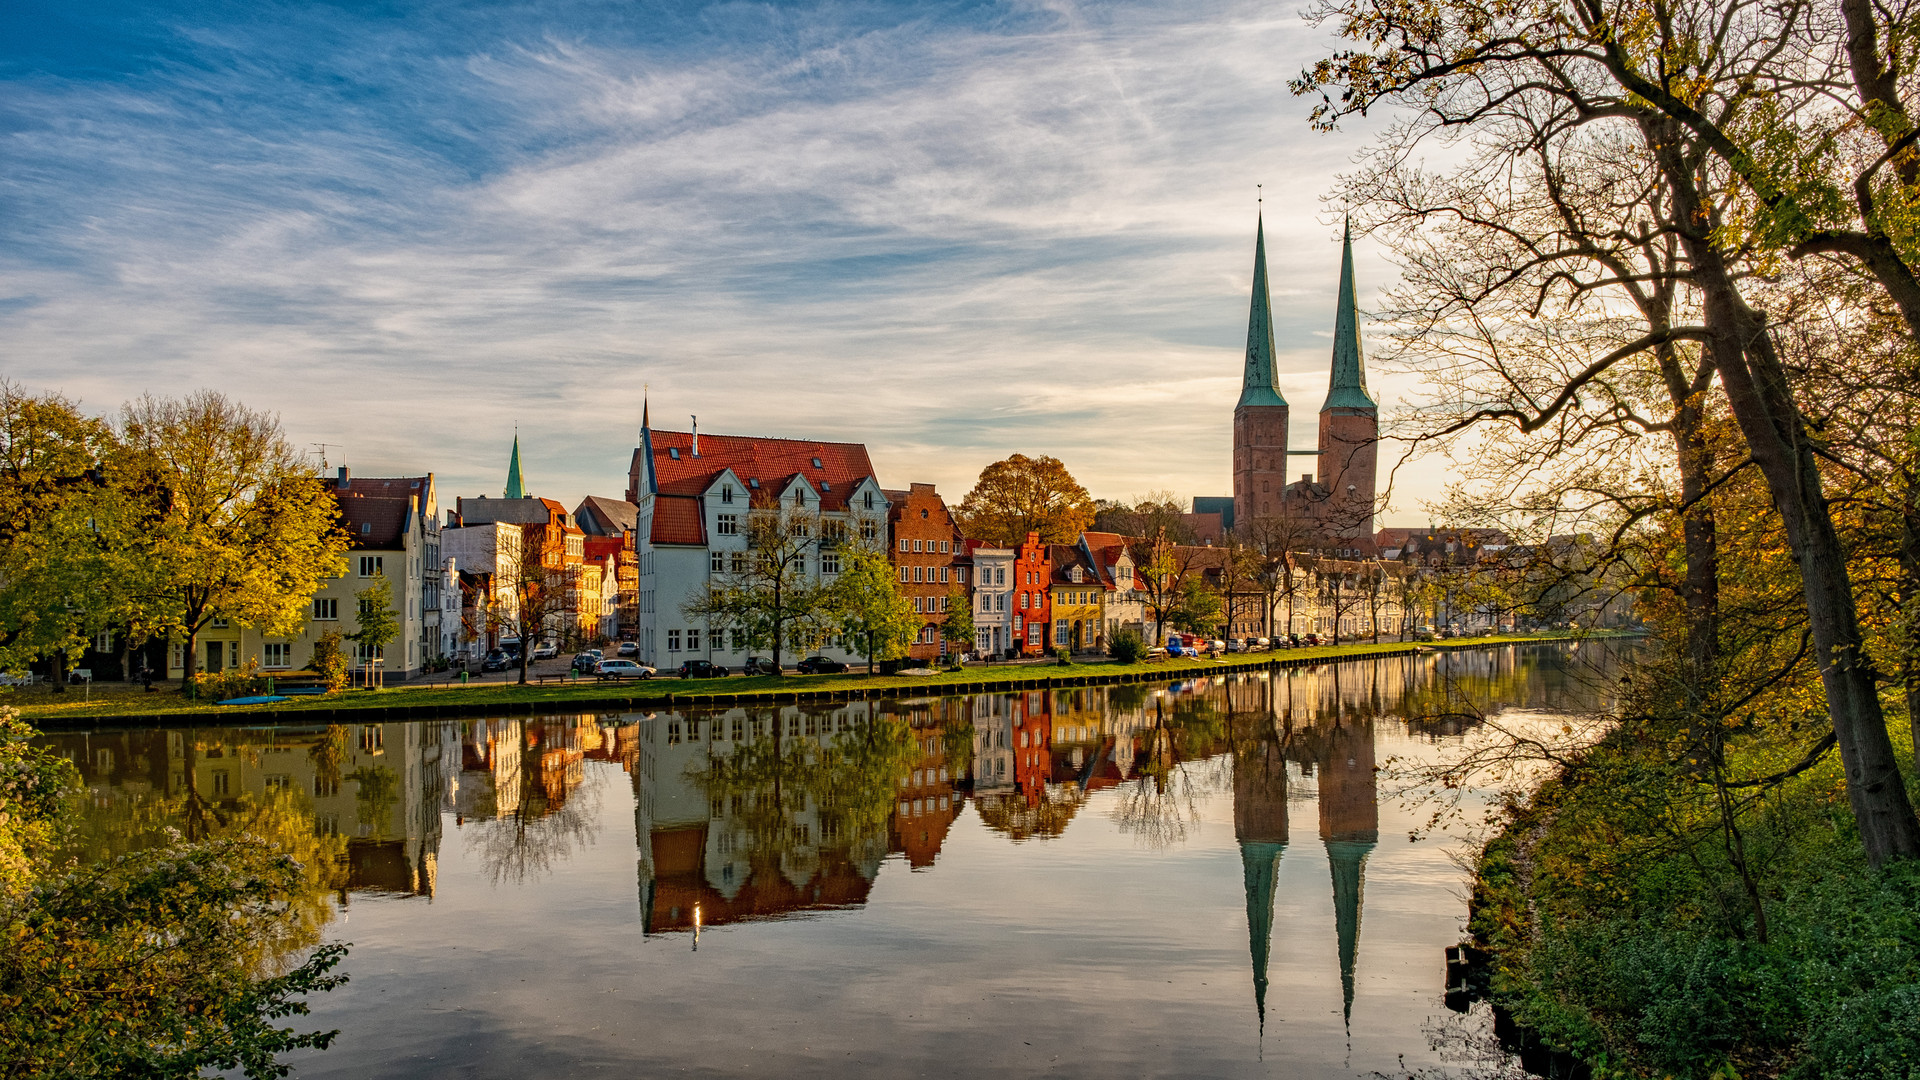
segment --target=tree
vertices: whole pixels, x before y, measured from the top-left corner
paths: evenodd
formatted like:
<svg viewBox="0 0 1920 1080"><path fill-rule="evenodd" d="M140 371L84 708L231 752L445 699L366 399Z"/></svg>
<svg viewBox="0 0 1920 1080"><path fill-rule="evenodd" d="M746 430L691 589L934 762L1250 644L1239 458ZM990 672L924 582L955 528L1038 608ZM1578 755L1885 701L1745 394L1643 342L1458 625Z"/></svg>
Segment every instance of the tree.
<svg viewBox="0 0 1920 1080"><path fill-rule="evenodd" d="M869 674L873 673L875 661L906 656L922 622L911 601L899 592L895 572L885 553L869 545L850 545L841 547L841 570L833 585L829 605L840 632L868 662Z"/></svg>
<svg viewBox="0 0 1920 1080"><path fill-rule="evenodd" d="M976 629L972 613L971 599L963 587L955 587L945 599L947 616L942 625L941 633L948 646L947 651L958 654L967 652L975 646Z"/></svg>
<svg viewBox="0 0 1920 1080"><path fill-rule="evenodd" d="M1183 580L1179 588L1177 605L1168 612L1168 618L1176 628L1186 632L1211 636L1218 628L1224 617L1224 609L1220 595L1202 576L1194 575Z"/></svg>
<svg viewBox="0 0 1920 1080"><path fill-rule="evenodd" d="M41 656L55 661L54 689L64 690L66 657L80 648L85 638L123 617L128 578L118 558L132 533L125 501L105 477L101 464L113 456L116 444L108 424L82 414L72 402L56 394L33 395L7 380L0 380L0 668L17 670Z"/></svg>
<svg viewBox="0 0 1920 1080"><path fill-rule="evenodd" d="M1060 460L1047 456L1032 458L1017 453L984 468L975 486L957 508L955 515L966 535L998 546L1018 547L1030 532L1038 532L1043 543L1074 543L1094 520L1095 504L1085 489L1071 476Z"/></svg>
<svg viewBox="0 0 1920 1080"><path fill-rule="evenodd" d="M512 609L504 611L491 607L488 614L500 627L511 630L519 638L518 681L520 685L527 685L532 653L538 638L553 629L558 618L571 608L563 578L542 566L538 560L529 562L523 559L515 565L512 586Z"/></svg>
<svg viewBox="0 0 1920 1080"><path fill-rule="evenodd" d="M1838 21L1801 8L1702 0L1649 12L1633 4L1555 3L1490 12L1482 5L1451 0L1414 6L1349 0L1319 9L1364 48L1321 61L1294 83L1296 93L1322 93L1317 124L1386 103L1410 104L1421 120L1394 136L1403 145L1421 131L1510 130L1522 114L1544 117L1553 142L1592 127L1616 135L1614 149L1651 163L1663 191L1661 219L1636 232L1683 253L1702 324L1687 331L1710 358L1718 399L1739 430L1747 456L1767 482L1786 544L1795 559L1812 647L1856 822L1872 863L1920 856L1920 827L1892 750L1845 544L1836 525L1821 436L1813 420L1843 387L1813 383L1788 368L1768 318L1748 299L1755 273L1777 267L1778 257L1836 256L1875 281L1909 327L1909 338L1920 338L1920 283L1907 256L1919 164L1909 155L1916 138L1896 76L1912 46L1905 10L1843 0ZM1510 418L1524 431L1541 430L1580 410L1581 394L1612 381L1615 371L1655 343L1645 340L1597 356L1557 387L1546 386Z"/></svg>
<svg viewBox="0 0 1920 1080"><path fill-rule="evenodd" d="M776 674L781 670L783 650L790 644L806 644L833 621L833 586L823 584L809 567L822 525L818 514L780 503L753 508L746 519L748 549L739 560L711 579L707 589L684 604L681 612L690 620L705 621L714 629L742 631L750 647L770 649Z"/></svg>
<svg viewBox="0 0 1920 1080"><path fill-rule="evenodd" d="M382 573L376 573L367 586L355 593L357 608L358 630L350 636L361 648L366 670L370 673L374 670L374 661L382 655L384 648L398 636L400 629L398 617L392 606L392 593L391 584Z"/></svg>
<svg viewBox="0 0 1920 1080"><path fill-rule="evenodd" d="M126 406L119 422L125 451L122 483L153 498L143 541L133 555L142 575L137 621L148 630L185 636L183 687L192 685L198 634L215 618L228 618L270 634L292 635L305 623L308 602L325 580L343 573L344 536L336 525L337 509L316 474L287 441L274 417L247 409L209 390L176 401L146 396Z"/></svg>
<svg viewBox="0 0 1920 1080"><path fill-rule="evenodd" d="M343 637L338 630L328 629L319 636L313 647L310 665L323 686L330 691L338 690L346 686L348 675L348 662L341 645Z"/></svg>
<svg viewBox="0 0 1920 1080"><path fill-rule="evenodd" d="M1195 545L1191 525L1180 504L1168 493L1153 493L1135 501L1128 516L1121 521L1127 526L1127 544L1135 565L1135 577L1155 625L1155 641L1164 640L1166 625L1173 620L1185 601L1187 581L1201 573L1215 550Z"/></svg>

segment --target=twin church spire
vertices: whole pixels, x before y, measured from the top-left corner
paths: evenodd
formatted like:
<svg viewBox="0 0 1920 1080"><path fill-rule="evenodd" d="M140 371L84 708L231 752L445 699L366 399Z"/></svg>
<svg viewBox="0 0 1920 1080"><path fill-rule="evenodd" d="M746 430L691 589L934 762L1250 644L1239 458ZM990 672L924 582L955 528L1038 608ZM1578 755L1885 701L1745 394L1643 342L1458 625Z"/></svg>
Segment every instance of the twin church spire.
<svg viewBox="0 0 1920 1080"><path fill-rule="evenodd" d="M1367 388L1359 332L1350 222L1344 232L1328 398L1322 408L1378 408ZM1269 283L1264 242L1264 219L1257 221L1255 261L1243 388L1237 406L1288 406L1279 385Z"/></svg>

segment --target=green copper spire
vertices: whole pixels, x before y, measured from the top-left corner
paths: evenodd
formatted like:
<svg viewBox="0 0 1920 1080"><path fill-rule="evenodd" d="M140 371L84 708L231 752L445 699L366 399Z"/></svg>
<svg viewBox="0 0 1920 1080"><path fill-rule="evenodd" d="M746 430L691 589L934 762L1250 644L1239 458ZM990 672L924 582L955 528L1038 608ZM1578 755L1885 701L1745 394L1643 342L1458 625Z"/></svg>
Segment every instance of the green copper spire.
<svg viewBox="0 0 1920 1080"><path fill-rule="evenodd" d="M1322 411L1337 408L1374 410L1378 407L1367 391L1358 327L1356 292L1354 282L1350 221L1343 240L1343 257L1337 307L1329 393Z"/></svg>
<svg viewBox="0 0 1920 1080"><path fill-rule="evenodd" d="M525 497L517 435L515 434L505 494L506 499L519 499Z"/></svg>
<svg viewBox="0 0 1920 1080"><path fill-rule="evenodd" d="M1372 841L1330 840L1325 841L1331 871L1335 908L1338 957L1342 984L1343 1016L1350 1022L1355 989L1357 951L1362 918L1365 861L1375 845Z"/></svg>
<svg viewBox="0 0 1920 1080"><path fill-rule="evenodd" d="M1264 250L1264 233L1263 220L1257 220L1255 264L1242 393L1236 406L1288 406L1278 387L1268 278Z"/></svg>
<svg viewBox="0 0 1920 1080"><path fill-rule="evenodd" d="M1264 1031L1265 1000L1269 983L1268 972L1278 870L1285 843L1243 841L1239 843L1242 861L1255 1000L1260 1029Z"/></svg>

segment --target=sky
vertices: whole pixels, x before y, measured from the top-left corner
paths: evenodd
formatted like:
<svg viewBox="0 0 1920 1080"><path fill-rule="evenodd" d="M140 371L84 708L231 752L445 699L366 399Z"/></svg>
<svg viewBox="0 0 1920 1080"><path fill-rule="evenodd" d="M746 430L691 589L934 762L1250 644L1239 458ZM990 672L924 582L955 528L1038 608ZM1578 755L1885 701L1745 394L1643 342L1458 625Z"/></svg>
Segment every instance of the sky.
<svg viewBox="0 0 1920 1080"><path fill-rule="evenodd" d="M621 494L645 396L656 427L802 437L865 442L886 486L930 481L957 502L987 463L1015 452L1057 456L1096 497L1230 494L1231 415L1243 362L1256 212L1264 212L1283 390L1293 407L1293 446L1309 447L1328 378L1341 212L1321 199L1366 143L1366 125L1318 135L1285 80L1338 45L1292 6L1230 0L1136 2L491 3L7 2L0 22L0 375L108 413L129 397L212 388L279 415L290 440L362 475L436 474L440 499L500 493L516 429L530 491L565 501ZM1401 476L1386 523L1423 521L1444 477L1431 461ZM1396 271L1364 238L1355 254L1363 311ZM1410 378L1371 370L1384 412L1413 392Z"/></svg>

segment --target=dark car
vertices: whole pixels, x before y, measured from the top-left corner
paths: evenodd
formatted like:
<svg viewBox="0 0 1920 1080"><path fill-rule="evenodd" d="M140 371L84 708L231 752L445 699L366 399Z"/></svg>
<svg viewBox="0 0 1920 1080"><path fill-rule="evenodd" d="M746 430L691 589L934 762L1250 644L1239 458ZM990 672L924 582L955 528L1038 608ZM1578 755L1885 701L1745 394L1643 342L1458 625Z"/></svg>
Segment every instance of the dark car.
<svg viewBox="0 0 1920 1080"><path fill-rule="evenodd" d="M480 664L480 671L484 673L508 670L510 658L504 650L496 649L487 653Z"/></svg>
<svg viewBox="0 0 1920 1080"><path fill-rule="evenodd" d="M801 674L812 674L843 673L849 669L845 663L822 656L816 655L800 661L796 666L796 670Z"/></svg>
<svg viewBox="0 0 1920 1080"><path fill-rule="evenodd" d="M572 670L584 674L591 673L598 662L604 657L601 650L593 649L591 650L583 650L574 657L571 663Z"/></svg>
<svg viewBox="0 0 1920 1080"><path fill-rule="evenodd" d="M718 678L727 676L728 672L724 666L716 665L706 660L688 660L678 670L679 677L686 679Z"/></svg>

